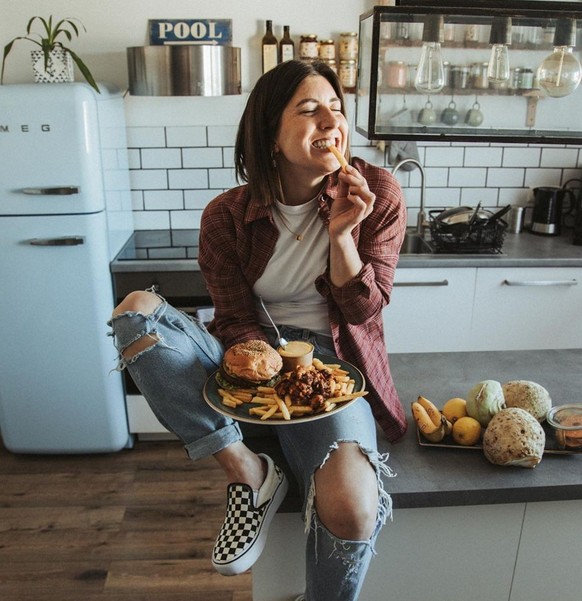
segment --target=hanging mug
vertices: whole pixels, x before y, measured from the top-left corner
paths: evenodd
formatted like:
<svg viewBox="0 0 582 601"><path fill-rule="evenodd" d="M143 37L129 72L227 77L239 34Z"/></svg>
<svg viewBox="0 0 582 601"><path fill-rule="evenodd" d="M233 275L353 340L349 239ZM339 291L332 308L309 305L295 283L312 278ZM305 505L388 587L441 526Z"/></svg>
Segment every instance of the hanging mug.
<svg viewBox="0 0 582 601"><path fill-rule="evenodd" d="M419 113L418 122L426 126L434 124L436 122L437 118L436 112L433 108L432 102L429 99L424 106L424 107Z"/></svg>
<svg viewBox="0 0 582 601"><path fill-rule="evenodd" d="M458 123L460 116L459 112L456 109L456 103L453 101L451 101L448 106L448 107L444 109L441 115L441 121L447 125L452 126Z"/></svg>
<svg viewBox="0 0 582 601"><path fill-rule="evenodd" d="M466 124L472 127L477 127L481 125L484 118L483 114L480 109L480 104L477 102L475 102L472 107L467 113L465 119Z"/></svg>

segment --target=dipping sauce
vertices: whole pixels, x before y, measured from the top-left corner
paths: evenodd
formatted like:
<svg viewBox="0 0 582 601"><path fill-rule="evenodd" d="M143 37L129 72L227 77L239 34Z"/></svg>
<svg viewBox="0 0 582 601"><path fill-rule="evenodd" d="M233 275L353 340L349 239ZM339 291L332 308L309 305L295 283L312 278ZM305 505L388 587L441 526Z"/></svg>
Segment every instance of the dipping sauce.
<svg viewBox="0 0 582 601"><path fill-rule="evenodd" d="M297 366L302 366L306 367L312 364L313 358L313 352L314 348L312 344L304 341L295 340L293 341L289 341L285 347L279 347L278 351L282 358L283 364L283 371L291 371Z"/></svg>

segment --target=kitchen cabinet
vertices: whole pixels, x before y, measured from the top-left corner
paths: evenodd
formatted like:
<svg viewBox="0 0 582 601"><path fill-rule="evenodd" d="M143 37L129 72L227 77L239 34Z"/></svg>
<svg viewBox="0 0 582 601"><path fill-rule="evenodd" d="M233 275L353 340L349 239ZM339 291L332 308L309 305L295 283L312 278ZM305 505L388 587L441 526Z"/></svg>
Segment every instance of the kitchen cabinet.
<svg viewBox="0 0 582 601"><path fill-rule="evenodd" d="M477 269L471 332L470 336L475 350L503 350L561 348L579 348L582 344L582 321L576 316L582 306L582 268L492 268L488 269Z"/></svg>
<svg viewBox="0 0 582 601"><path fill-rule="evenodd" d="M384 310L384 328L387 347L390 353L405 352L421 352L467 350L471 342L470 337L473 298L475 285L476 269L472 268L449 269L437 268L405 269L396 270L395 282L389 305Z"/></svg>
<svg viewBox="0 0 582 601"><path fill-rule="evenodd" d="M356 130L369 139L400 140L404 139L442 141L580 143L582 119L578 110L582 89L577 83L580 71L574 66L580 55L579 48L582 35L582 12L576 3L519 3L473 2L451 9L434 2L417 3L412 0L401 0L396 7L377 6L360 17L358 75L356 101ZM548 63L547 59L561 43L572 49L572 86L564 85L568 77L562 69L544 79L537 68ZM500 56L507 56L507 76L487 76L487 64L498 63ZM492 49L494 38L504 52L494 55ZM441 80L435 76L444 64L444 74ZM425 74L422 83L416 76Z"/></svg>

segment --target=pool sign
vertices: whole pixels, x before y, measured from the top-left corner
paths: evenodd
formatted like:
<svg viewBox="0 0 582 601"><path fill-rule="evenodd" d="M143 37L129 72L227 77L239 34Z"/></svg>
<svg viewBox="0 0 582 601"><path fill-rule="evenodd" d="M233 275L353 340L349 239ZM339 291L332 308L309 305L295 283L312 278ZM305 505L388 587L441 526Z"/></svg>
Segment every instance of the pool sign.
<svg viewBox="0 0 582 601"><path fill-rule="evenodd" d="M232 20L228 19L158 19L149 21L150 45L184 44L209 44L226 45L232 42Z"/></svg>

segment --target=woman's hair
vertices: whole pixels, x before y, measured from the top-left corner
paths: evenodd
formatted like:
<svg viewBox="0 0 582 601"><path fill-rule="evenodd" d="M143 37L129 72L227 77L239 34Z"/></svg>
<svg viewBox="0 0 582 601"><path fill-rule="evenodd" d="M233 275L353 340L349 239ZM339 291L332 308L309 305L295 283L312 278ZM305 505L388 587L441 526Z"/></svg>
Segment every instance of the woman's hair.
<svg viewBox="0 0 582 601"><path fill-rule="evenodd" d="M320 75L328 80L341 103L341 112L345 115L345 102L341 84L335 72L325 63L316 61L312 63L296 60L291 60L280 64L267 72L258 80L249 97L239 125L235 146L235 167L237 180L247 182L249 187L250 197L254 202L263 205L271 205L280 195L280 182L274 158L274 145L282 114L301 83L309 76ZM349 152L346 157L349 161Z"/></svg>

